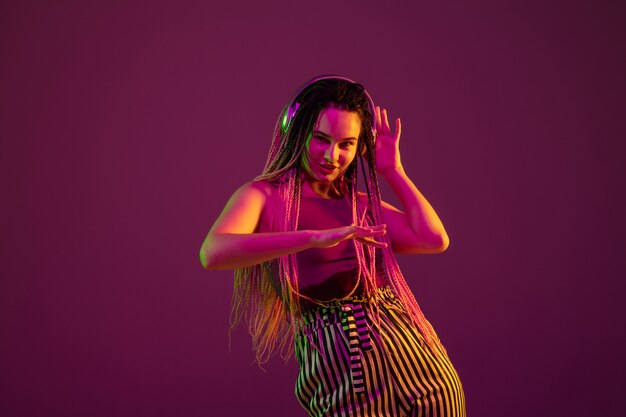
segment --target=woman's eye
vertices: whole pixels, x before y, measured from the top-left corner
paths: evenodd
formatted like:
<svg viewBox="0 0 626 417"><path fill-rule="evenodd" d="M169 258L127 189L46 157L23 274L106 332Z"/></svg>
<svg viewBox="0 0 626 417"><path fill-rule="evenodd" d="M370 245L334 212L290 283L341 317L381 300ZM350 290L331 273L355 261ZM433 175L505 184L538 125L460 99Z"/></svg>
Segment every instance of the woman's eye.
<svg viewBox="0 0 626 417"><path fill-rule="evenodd" d="M353 143L351 142L345 142L341 144L342 147L346 149L352 147L353 145Z"/></svg>

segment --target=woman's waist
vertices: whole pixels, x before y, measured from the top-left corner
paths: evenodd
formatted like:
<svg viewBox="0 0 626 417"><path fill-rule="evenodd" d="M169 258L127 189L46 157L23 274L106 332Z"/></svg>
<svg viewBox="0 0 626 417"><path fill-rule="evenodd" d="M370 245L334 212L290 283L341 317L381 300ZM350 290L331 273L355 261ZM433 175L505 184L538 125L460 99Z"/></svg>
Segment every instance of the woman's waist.
<svg viewBox="0 0 626 417"><path fill-rule="evenodd" d="M311 330L337 323L343 323L347 316L353 315L356 310L360 314L367 315L376 306L380 308L386 308L403 309L402 304L389 285L380 286L373 294L360 293L352 295L343 299L331 300L323 303L311 304L307 308L301 307L301 315L296 319L300 322L298 327L303 330L307 329Z"/></svg>
<svg viewBox="0 0 626 417"><path fill-rule="evenodd" d="M365 276L359 276L358 269L355 268L350 270L336 272L329 276L318 278L314 280L300 276L298 282L298 293L302 295L301 300L301 306L303 310L308 310L319 305L328 305L337 300L342 300L348 297L359 297L366 293L365 288ZM380 288L385 286L389 283L381 274L375 274L375 287Z"/></svg>

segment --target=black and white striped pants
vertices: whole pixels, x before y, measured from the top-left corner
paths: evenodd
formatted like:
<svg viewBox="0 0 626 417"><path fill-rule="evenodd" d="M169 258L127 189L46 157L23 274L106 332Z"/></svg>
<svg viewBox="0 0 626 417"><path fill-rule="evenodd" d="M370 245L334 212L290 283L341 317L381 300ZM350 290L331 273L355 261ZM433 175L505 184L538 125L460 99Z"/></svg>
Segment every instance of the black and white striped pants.
<svg viewBox="0 0 626 417"><path fill-rule="evenodd" d="M460 379L444 350L439 346L432 352L415 326L411 324L405 310L389 288L385 287L378 290L381 323L379 327L373 324L371 316L372 306L366 300L356 297L303 313L304 329L295 336L295 352L300 368L296 384L296 396L311 417L332 416L382 417L399 416L422 417L465 417L465 399Z"/></svg>

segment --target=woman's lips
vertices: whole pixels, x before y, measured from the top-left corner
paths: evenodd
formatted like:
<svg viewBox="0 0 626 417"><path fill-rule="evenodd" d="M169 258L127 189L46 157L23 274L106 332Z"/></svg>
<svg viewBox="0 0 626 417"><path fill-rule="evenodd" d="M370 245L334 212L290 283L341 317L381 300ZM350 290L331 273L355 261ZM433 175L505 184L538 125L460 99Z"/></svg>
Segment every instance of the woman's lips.
<svg viewBox="0 0 626 417"><path fill-rule="evenodd" d="M321 170L328 174L329 174L336 170L337 168L337 167L331 164L320 164Z"/></svg>

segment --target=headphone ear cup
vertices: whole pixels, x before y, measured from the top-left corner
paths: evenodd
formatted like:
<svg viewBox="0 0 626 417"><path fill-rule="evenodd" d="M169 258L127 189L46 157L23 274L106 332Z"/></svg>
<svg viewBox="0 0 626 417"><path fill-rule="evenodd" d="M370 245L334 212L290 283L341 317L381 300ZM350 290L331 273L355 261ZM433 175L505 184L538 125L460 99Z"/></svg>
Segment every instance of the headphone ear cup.
<svg viewBox="0 0 626 417"><path fill-rule="evenodd" d="M283 134L286 133L297 111L300 106L300 103L296 102L292 104L288 104L283 111L283 115L281 125L281 130Z"/></svg>
<svg viewBox="0 0 626 417"><path fill-rule="evenodd" d="M289 124L288 111L288 106L285 106L281 114L281 133L284 134L287 132Z"/></svg>

